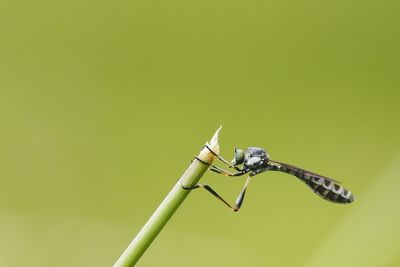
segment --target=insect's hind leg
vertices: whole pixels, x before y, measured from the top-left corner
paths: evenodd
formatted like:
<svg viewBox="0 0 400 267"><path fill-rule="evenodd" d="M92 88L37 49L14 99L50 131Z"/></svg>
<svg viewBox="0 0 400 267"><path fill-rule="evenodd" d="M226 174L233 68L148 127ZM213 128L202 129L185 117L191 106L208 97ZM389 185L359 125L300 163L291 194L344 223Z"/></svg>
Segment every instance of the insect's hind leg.
<svg viewBox="0 0 400 267"><path fill-rule="evenodd" d="M208 185L206 184L197 184L194 186L190 187L186 187L180 183L182 188L186 190L193 190L199 188L203 188L225 204L229 209L235 212L239 211L243 203L245 195L247 188L252 176L248 176L248 177L245 184L243 188L239 194L236 200L235 205L232 206L225 200L214 190Z"/></svg>

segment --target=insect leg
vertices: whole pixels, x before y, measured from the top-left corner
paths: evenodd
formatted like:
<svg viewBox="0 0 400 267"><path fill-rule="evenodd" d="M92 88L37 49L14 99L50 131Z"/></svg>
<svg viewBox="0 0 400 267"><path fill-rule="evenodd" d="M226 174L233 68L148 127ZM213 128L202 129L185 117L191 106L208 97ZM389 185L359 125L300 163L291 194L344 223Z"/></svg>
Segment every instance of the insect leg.
<svg viewBox="0 0 400 267"><path fill-rule="evenodd" d="M249 183L252 177L253 176L249 175L244 186L242 190L238 196L236 200L236 205L235 205L237 210L235 211L238 211L241 207L243 203L246 191Z"/></svg>
<svg viewBox="0 0 400 267"><path fill-rule="evenodd" d="M206 184L197 184L194 186L190 187L186 187L181 184L182 188L186 190L193 190L199 188L203 188L209 192L214 196L221 201L231 210L235 212L239 211L243 203L247 187L250 181L251 177L250 175L247 179L245 184L242 190L237 198L234 206L232 206L226 201L214 190L208 185Z"/></svg>
<svg viewBox="0 0 400 267"><path fill-rule="evenodd" d="M210 169L212 171L225 176L241 176L245 174L245 172L241 171L240 171L236 173L232 173L216 166L214 165L212 165Z"/></svg>
<svg viewBox="0 0 400 267"><path fill-rule="evenodd" d="M215 156L222 162L229 166L229 168L233 168L237 170L237 171L241 171L242 170L238 167L234 165L233 164L216 153L207 145L204 146Z"/></svg>
<svg viewBox="0 0 400 267"><path fill-rule="evenodd" d="M211 166L210 170L223 175L228 176L240 176L245 174L245 172L241 171L236 173L232 173L216 166L205 162L199 158L197 157L195 157L194 160L197 160L202 163L208 166ZM193 160L192 161L193 163Z"/></svg>

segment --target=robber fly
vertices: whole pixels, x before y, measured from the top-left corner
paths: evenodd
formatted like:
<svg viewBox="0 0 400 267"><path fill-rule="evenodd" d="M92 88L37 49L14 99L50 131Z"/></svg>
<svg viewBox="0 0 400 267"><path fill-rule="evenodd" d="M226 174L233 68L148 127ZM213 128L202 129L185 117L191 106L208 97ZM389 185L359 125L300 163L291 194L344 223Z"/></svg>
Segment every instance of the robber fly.
<svg viewBox="0 0 400 267"><path fill-rule="evenodd" d="M210 169L212 171L225 176L241 176L247 174L248 177L242 190L237 198L234 206L232 206L227 202L215 191L209 186L205 184L198 184L192 187L185 187L181 184L184 189L191 190L202 187L219 199L235 212L239 210L242 205L248 184L253 176L268 171L279 171L287 173L297 177L306 184L317 194L324 199L336 203L345 204L353 202L355 199L352 193L348 190L342 187L338 181L320 175L285 163L271 160L268 154L264 149L257 147L249 147L244 151L240 149L235 149L234 159L230 162L218 155L207 146L205 147L220 160L231 168L237 171L233 173L223 169L214 165L210 165ZM196 157L195 159L205 164L209 165L209 164Z"/></svg>

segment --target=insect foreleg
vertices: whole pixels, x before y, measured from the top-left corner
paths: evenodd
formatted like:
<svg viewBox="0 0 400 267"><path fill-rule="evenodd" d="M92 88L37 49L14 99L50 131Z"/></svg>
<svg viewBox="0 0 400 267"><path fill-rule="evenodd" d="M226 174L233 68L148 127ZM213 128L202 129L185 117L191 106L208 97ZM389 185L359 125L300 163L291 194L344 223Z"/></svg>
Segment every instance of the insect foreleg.
<svg viewBox="0 0 400 267"><path fill-rule="evenodd" d="M212 171L225 176L241 176L245 174L245 172L241 171L236 173L232 173L216 166L214 165L212 165L210 169Z"/></svg>
<svg viewBox="0 0 400 267"><path fill-rule="evenodd" d="M195 157L194 160L197 160L202 163L208 166L211 166L210 170L220 174L222 175L229 176L240 176L245 174L247 172L241 171L236 173L232 173L216 166L214 165L212 165L204 161L197 157Z"/></svg>
<svg viewBox="0 0 400 267"><path fill-rule="evenodd" d="M229 168L233 168L237 170L237 171L241 171L241 169L222 157L213 151L209 146L205 145L205 146L213 155L217 157L220 161L229 166Z"/></svg>

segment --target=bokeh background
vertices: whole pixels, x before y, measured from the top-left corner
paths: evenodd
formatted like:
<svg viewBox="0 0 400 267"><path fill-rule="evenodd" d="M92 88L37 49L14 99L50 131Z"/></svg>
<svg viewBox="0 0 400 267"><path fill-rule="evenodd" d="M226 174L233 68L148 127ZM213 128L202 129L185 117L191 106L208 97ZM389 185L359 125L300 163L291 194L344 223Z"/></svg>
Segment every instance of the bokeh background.
<svg viewBox="0 0 400 267"><path fill-rule="evenodd" d="M199 191L190 195L141 260L137 266L293 266L306 267L335 266L391 267L400 266L400 127L399 123L400 107L400 21L398 1L341 1L222 1L48 1L4 0L0 5L0 266L111 266L149 217L214 131L223 124L220 140L222 155L231 159L234 147L260 146L266 148L273 159L293 164L342 181L357 196L357 202L349 206L334 205L321 199L295 178L281 173L267 173L256 177L250 186L243 208L239 213L232 213L205 192ZM234 201L244 179L230 179L209 172L203 179L228 199Z"/></svg>

